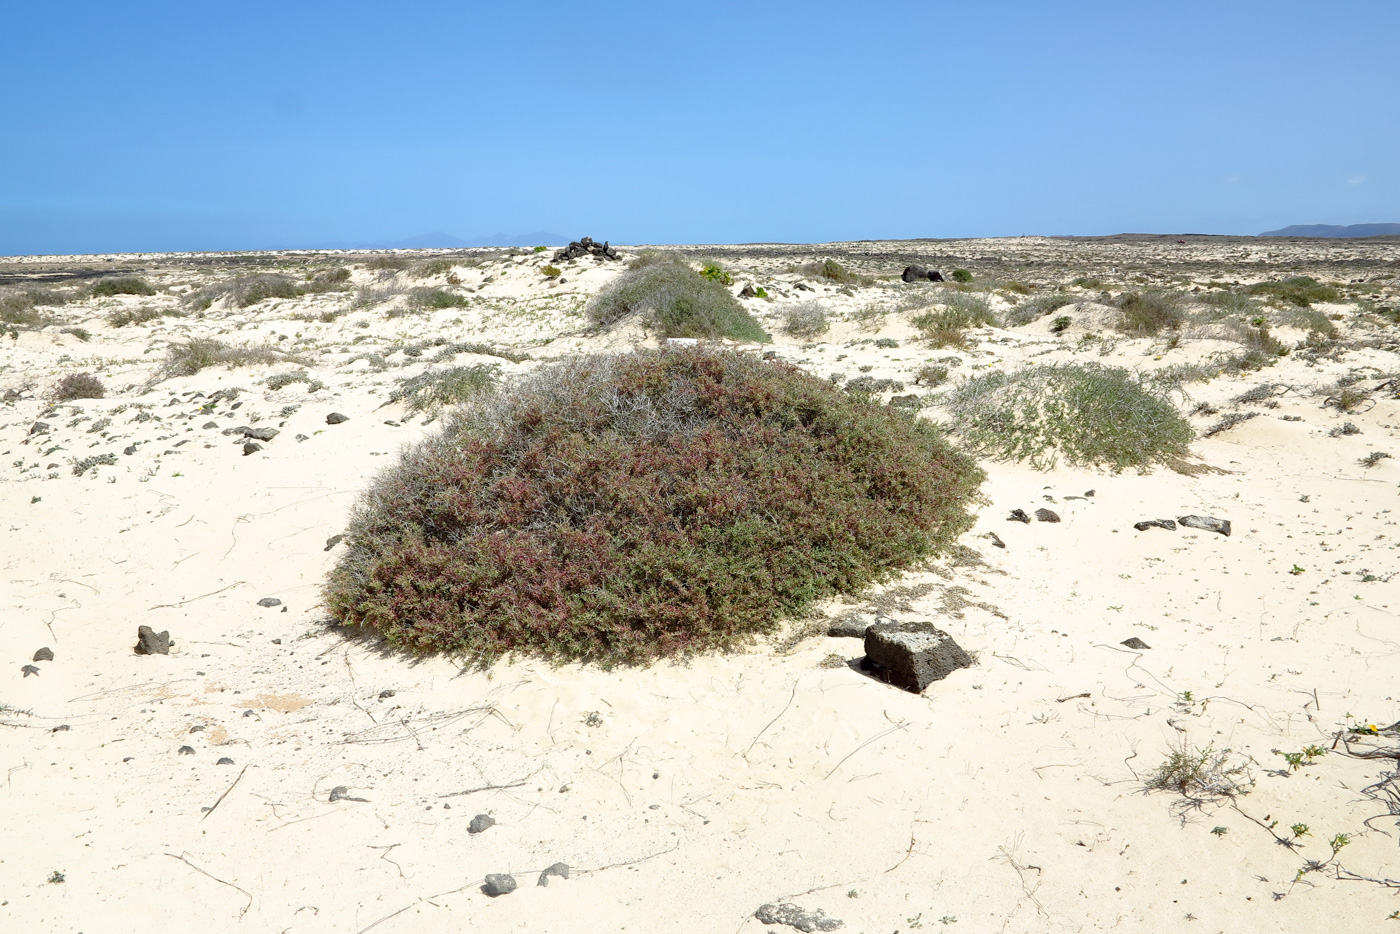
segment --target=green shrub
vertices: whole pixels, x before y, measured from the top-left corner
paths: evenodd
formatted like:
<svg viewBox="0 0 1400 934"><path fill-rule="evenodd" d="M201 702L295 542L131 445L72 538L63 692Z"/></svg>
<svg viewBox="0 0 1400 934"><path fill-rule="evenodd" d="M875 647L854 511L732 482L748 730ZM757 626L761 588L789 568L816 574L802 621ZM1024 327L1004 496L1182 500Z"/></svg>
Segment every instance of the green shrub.
<svg viewBox="0 0 1400 934"><path fill-rule="evenodd" d="M35 310L35 303L30 295L21 291L0 293L0 323L11 325L38 326L44 324L48 317Z"/></svg>
<svg viewBox="0 0 1400 934"><path fill-rule="evenodd" d="M719 263L711 261L704 264L699 274L705 279L719 283L725 286L732 286L734 279Z"/></svg>
<svg viewBox="0 0 1400 934"><path fill-rule="evenodd" d="M1011 327L1021 326L1032 322L1067 305L1073 304L1076 299L1061 293L1052 293L1034 297L1012 308L1005 316L1006 326Z"/></svg>
<svg viewBox="0 0 1400 934"><path fill-rule="evenodd" d="M954 428L973 450L1004 460L1026 461L1038 469L1050 469L1061 456L1072 466L1098 466L1118 472L1127 467L1145 468L1155 463L1174 463L1187 454L1193 433L1187 420L1180 415L1161 389L1123 369L1094 364L1038 365L1012 373L991 372L964 382L946 398Z"/></svg>
<svg viewBox="0 0 1400 934"><path fill-rule="evenodd" d="M72 475L81 476L94 467L115 465L117 461L116 455L111 453L94 455L74 461L72 467Z"/></svg>
<svg viewBox="0 0 1400 934"><path fill-rule="evenodd" d="M303 294L302 290L292 278L283 274L269 273L238 278L228 284L227 290L235 305L241 308L247 307L272 298L290 299L299 297Z"/></svg>
<svg viewBox="0 0 1400 934"><path fill-rule="evenodd" d="M351 516L344 555L324 586L325 606L343 624L378 630L393 644L413 649L454 651L482 665L510 651L612 665L737 646L836 592L855 592L950 544L973 523L967 511L984 476L971 460L951 449L930 423L852 395L794 367L744 354L689 348L575 359L538 372L511 391L481 397L375 480Z"/></svg>
<svg viewBox="0 0 1400 934"><path fill-rule="evenodd" d="M973 281L973 275L969 270L958 268L951 272L950 277L954 282L963 283L967 283Z"/></svg>
<svg viewBox="0 0 1400 934"><path fill-rule="evenodd" d="M1117 326L1123 333L1137 337L1159 335L1162 331L1179 329L1184 322L1183 299L1179 293L1158 291L1123 293L1116 302L1122 314Z"/></svg>
<svg viewBox="0 0 1400 934"><path fill-rule="evenodd" d="M296 359L272 347L246 347L232 346L213 338L196 338L174 344L168 350L164 361L153 382L158 382L165 379L194 375L211 366L221 365L230 369L248 365L268 365L284 360Z"/></svg>
<svg viewBox="0 0 1400 934"><path fill-rule="evenodd" d="M92 336L91 332L86 328L79 326L67 327L61 329L60 333L69 334L84 342L90 341Z"/></svg>
<svg viewBox="0 0 1400 934"><path fill-rule="evenodd" d="M532 249L534 253L539 253L547 251L547 246L536 246Z"/></svg>
<svg viewBox="0 0 1400 934"><path fill-rule="evenodd" d="M673 262L684 261L680 254L670 252L651 250L645 250L627 263L627 268L631 270L641 269L650 266Z"/></svg>
<svg viewBox="0 0 1400 934"><path fill-rule="evenodd" d="M1308 307L1314 302L1335 302L1340 300L1340 295L1336 288L1307 276L1297 276L1278 281L1257 283L1248 287L1246 291L1253 295L1263 295L1275 300L1301 307Z"/></svg>
<svg viewBox="0 0 1400 934"><path fill-rule="evenodd" d="M92 287L92 296L104 296L127 295L150 296L155 294L155 289L143 278L139 276L120 276L99 279Z"/></svg>
<svg viewBox="0 0 1400 934"><path fill-rule="evenodd" d="M1080 277L1073 280L1072 284L1084 289L1102 289L1105 285L1104 280L1096 277Z"/></svg>
<svg viewBox="0 0 1400 934"><path fill-rule="evenodd" d="M411 309L417 311L433 311L457 307L468 307L471 303L467 297L443 288L420 287L409 290L407 294L407 306Z"/></svg>
<svg viewBox="0 0 1400 934"><path fill-rule="evenodd" d="M314 392L324 388L324 384L317 380L313 379L306 370L297 371L275 374L266 380L266 385L269 391L276 391L291 385L298 383L308 384L308 391Z"/></svg>
<svg viewBox="0 0 1400 934"><path fill-rule="evenodd" d="M1325 313L1309 307L1294 307L1283 313L1281 317L1282 324L1320 334L1325 340L1336 340L1339 336L1339 332L1333 322Z"/></svg>
<svg viewBox="0 0 1400 934"><path fill-rule="evenodd" d="M784 312L783 323L783 331L795 337L813 337L826 332L830 328L827 307L818 300L808 300L788 309Z"/></svg>
<svg viewBox="0 0 1400 934"><path fill-rule="evenodd" d="M317 294L331 292L339 292L348 291L351 287L351 273L349 269L342 267L319 271L311 276L308 281L302 288L304 292Z"/></svg>
<svg viewBox="0 0 1400 934"><path fill-rule="evenodd" d="M915 373L915 383L924 385L935 386L945 382L949 374L947 366L930 365L921 366Z"/></svg>
<svg viewBox="0 0 1400 934"><path fill-rule="evenodd" d="M807 276L845 284L861 282L861 277L852 273L841 264L833 259L826 259L820 262L807 263L800 266L797 271Z"/></svg>
<svg viewBox="0 0 1400 934"><path fill-rule="evenodd" d="M409 257L392 255L378 255L367 258L362 262L365 268L372 271L393 272L406 269L413 263Z"/></svg>
<svg viewBox="0 0 1400 934"><path fill-rule="evenodd" d="M55 402L63 402L81 399L99 399L105 397L105 386L99 378L90 373L77 373L63 377L45 394L45 398Z"/></svg>
<svg viewBox="0 0 1400 934"><path fill-rule="evenodd" d="M428 371L410 379L401 380L398 387L390 393L390 402L405 401L409 410L415 412L436 411L446 406L456 405L467 401L478 394L494 387L496 380L496 367L482 364L460 366L438 371Z"/></svg>
<svg viewBox="0 0 1400 934"><path fill-rule="evenodd" d="M408 268L408 275L417 278L428 278L438 275L446 274L451 272L455 264L451 258L438 258L422 261Z"/></svg>
<svg viewBox="0 0 1400 934"><path fill-rule="evenodd" d="M114 327L123 327L135 324L144 324L165 316L182 317L184 313L174 308L142 307L130 308L124 307L116 310L107 316L107 322Z"/></svg>
<svg viewBox="0 0 1400 934"><path fill-rule="evenodd" d="M561 270L551 264L552 265L547 265L541 269L541 273L548 278L554 278L561 275Z"/></svg>
<svg viewBox="0 0 1400 934"><path fill-rule="evenodd" d="M1064 332L1073 324L1071 316L1058 316L1052 322L1050 331L1057 334Z"/></svg>
<svg viewBox="0 0 1400 934"><path fill-rule="evenodd" d="M517 363L531 359L528 354L498 348L479 342L456 342L442 345L435 360L441 361L461 353L472 353L496 357Z"/></svg>
<svg viewBox="0 0 1400 934"><path fill-rule="evenodd" d="M704 278L678 257L623 272L589 302L587 313L596 326L609 326L633 314L642 315L650 326L667 338L728 338L741 341L767 342L769 337L758 323L722 284Z"/></svg>
<svg viewBox="0 0 1400 934"><path fill-rule="evenodd" d="M936 346L963 346L965 342L965 329L997 324L997 319L986 300L979 296L962 293L952 293L947 297L944 307L927 310L911 319L911 323L920 331L922 336Z"/></svg>

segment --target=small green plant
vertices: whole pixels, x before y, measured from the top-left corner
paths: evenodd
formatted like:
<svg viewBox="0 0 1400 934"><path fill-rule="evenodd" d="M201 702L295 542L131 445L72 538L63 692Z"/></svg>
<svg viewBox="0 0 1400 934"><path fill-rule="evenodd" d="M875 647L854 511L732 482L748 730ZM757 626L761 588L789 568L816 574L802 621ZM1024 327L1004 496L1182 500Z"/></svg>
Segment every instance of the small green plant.
<svg viewBox="0 0 1400 934"><path fill-rule="evenodd" d="M423 261L416 264L408 269L408 275L414 278L430 278L435 276L449 274L453 269L456 263L450 258L438 258Z"/></svg>
<svg viewBox="0 0 1400 934"><path fill-rule="evenodd" d="M1228 833L1228 828L1224 826L1215 826L1210 832L1218 837L1222 837Z"/></svg>
<svg viewBox="0 0 1400 934"><path fill-rule="evenodd" d="M428 371L416 377L400 381L398 387L390 393L390 402L405 401L410 411L417 412L429 411L434 412L446 406L461 404L494 387L497 377L496 367L483 364L467 365L436 371Z"/></svg>
<svg viewBox="0 0 1400 934"><path fill-rule="evenodd" d="M287 299L296 298L303 294L301 287L289 276L278 274L261 274L235 279L228 288L228 293L237 307L244 308L274 298Z"/></svg>
<svg viewBox="0 0 1400 934"><path fill-rule="evenodd" d="M1245 288L1248 294L1263 296L1301 307L1307 307L1316 302L1335 302L1340 300L1341 296L1335 287L1321 282L1314 278L1306 276L1295 276L1283 280L1258 283Z"/></svg>
<svg viewBox="0 0 1400 934"><path fill-rule="evenodd" d="M250 365L267 365L294 358L270 346L252 347L233 346L214 338L195 338L187 341L175 343L168 349L162 366L154 378L153 383L176 377L192 376L211 366L221 365L230 369Z"/></svg>
<svg viewBox="0 0 1400 934"><path fill-rule="evenodd" d="M1068 329L1072 324L1072 319L1068 316L1058 316L1052 322L1050 330L1054 333L1061 333Z"/></svg>
<svg viewBox="0 0 1400 934"><path fill-rule="evenodd" d="M91 373L79 373L65 376L53 385L45 395L45 398L53 402L63 402L81 399L99 399L105 397L106 389L101 380Z"/></svg>
<svg viewBox="0 0 1400 934"><path fill-rule="evenodd" d="M548 278L557 278L563 273L559 268L551 264L544 266L541 270L542 275Z"/></svg>
<svg viewBox="0 0 1400 934"><path fill-rule="evenodd" d="M547 246L536 246L532 249L534 253L541 253L547 250Z"/></svg>
<svg viewBox="0 0 1400 934"><path fill-rule="evenodd" d="M939 385L947 379L949 372L947 366L929 365L923 365L915 372L915 383L933 386Z"/></svg>
<svg viewBox="0 0 1400 934"><path fill-rule="evenodd" d="M840 283L851 283L860 281L860 277L853 274L840 263L833 259L826 259L818 263L814 262L800 266L797 271L808 276Z"/></svg>
<svg viewBox="0 0 1400 934"><path fill-rule="evenodd" d="M155 290L148 281L139 276L119 276L100 279L92 286L92 295L96 297L123 295L151 296L155 294Z"/></svg>
<svg viewBox="0 0 1400 934"><path fill-rule="evenodd" d="M1389 459L1393 456L1389 453L1378 451L1374 451L1359 460L1360 465L1366 468L1374 467L1384 459Z"/></svg>
<svg viewBox="0 0 1400 934"><path fill-rule="evenodd" d="M1245 793L1253 782L1247 763L1231 761L1231 750L1215 751L1213 744L1203 748L1190 748L1184 741L1180 745L1171 749L1166 760L1147 777L1146 786L1148 790L1172 790L1194 802L1202 802L1222 798L1231 798Z"/></svg>
<svg viewBox="0 0 1400 934"><path fill-rule="evenodd" d="M80 476L96 466L109 466L117 463L116 455L108 453L90 456L73 462L72 471L73 476Z"/></svg>
<svg viewBox="0 0 1400 934"><path fill-rule="evenodd" d="M1310 835L1310 829L1308 824L1299 822L1292 824L1290 829L1295 838L1300 838L1304 836Z"/></svg>
<svg viewBox="0 0 1400 934"><path fill-rule="evenodd" d="M1074 302L1074 297L1063 293L1051 293L1034 297L1013 307L1005 316L1006 325L1012 327L1028 324Z"/></svg>
<svg viewBox="0 0 1400 934"><path fill-rule="evenodd" d="M758 287L755 291L755 297L765 299L769 297L769 295L763 287Z"/></svg>
<svg viewBox="0 0 1400 934"><path fill-rule="evenodd" d="M1166 330L1177 330L1185 322L1182 296L1173 292L1150 291L1125 293L1116 301L1122 315L1117 327L1124 333L1134 337L1155 336Z"/></svg>
<svg viewBox="0 0 1400 934"><path fill-rule="evenodd" d="M899 342L893 338L879 338L874 343L874 347L882 349L891 349L899 347Z"/></svg>
<svg viewBox="0 0 1400 934"><path fill-rule="evenodd" d="M950 274L950 278L954 281L960 283L967 283L973 281L973 275L969 270L961 268L956 268Z"/></svg>
<svg viewBox="0 0 1400 934"><path fill-rule="evenodd" d="M266 384L269 391L276 391L296 383L303 383L308 385L308 391L314 392L324 388L324 384L312 378L308 372L303 370L292 372L276 374L266 379Z"/></svg>
<svg viewBox="0 0 1400 934"><path fill-rule="evenodd" d="M1294 564L1289 572L1291 575L1296 576L1301 575L1306 572L1304 568L1296 564Z"/></svg>
<svg viewBox="0 0 1400 934"><path fill-rule="evenodd" d="M1117 472L1129 467L1146 469L1155 464L1177 465L1188 454L1193 432L1190 425L1165 395L1165 390L1123 369L1092 364L1054 364L1029 367L1009 374L995 371L965 381L945 399L953 428L973 450L1002 460L1025 461L1039 469L1049 469L1061 458L1074 466L1098 466Z"/></svg>
<svg viewBox="0 0 1400 934"><path fill-rule="evenodd" d="M133 308L123 307L115 310L107 316L108 323L114 327L122 327L147 323L165 316L181 317L185 313L173 308L139 307Z"/></svg>
<svg viewBox="0 0 1400 934"><path fill-rule="evenodd" d="M46 881L49 884L58 884L66 882L65 874L56 870L51 872Z"/></svg>
<svg viewBox="0 0 1400 934"><path fill-rule="evenodd" d="M1073 280L1072 284L1083 289L1102 289L1106 284L1104 280L1096 277L1079 277Z"/></svg>
<svg viewBox="0 0 1400 934"><path fill-rule="evenodd" d="M731 286L733 283L732 275L723 269L722 266L714 262L708 262L703 265L699 275L710 281L717 282L725 286Z"/></svg>

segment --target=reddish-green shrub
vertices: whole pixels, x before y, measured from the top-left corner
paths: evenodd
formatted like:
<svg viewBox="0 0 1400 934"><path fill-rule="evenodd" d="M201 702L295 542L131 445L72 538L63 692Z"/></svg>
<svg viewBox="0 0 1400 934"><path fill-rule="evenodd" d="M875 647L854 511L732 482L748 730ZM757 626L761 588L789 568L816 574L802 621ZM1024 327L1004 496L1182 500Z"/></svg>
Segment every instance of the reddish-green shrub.
<svg viewBox="0 0 1400 934"><path fill-rule="evenodd" d="M348 550L324 586L325 605L342 623L379 630L393 643L414 649L458 651L482 664L512 651L610 664L643 662L659 656L735 646L831 592L852 592L952 543L972 522L966 510L984 476L971 460L949 447L936 427L784 364L732 352L689 348L583 358L541 371L510 391L477 400L376 479L358 505L347 532Z"/></svg>
<svg viewBox="0 0 1400 934"><path fill-rule="evenodd" d="M99 399L105 397L105 386L99 378L90 373L79 373L66 376L59 380L45 395L51 401L60 402L81 399Z"/></svg>

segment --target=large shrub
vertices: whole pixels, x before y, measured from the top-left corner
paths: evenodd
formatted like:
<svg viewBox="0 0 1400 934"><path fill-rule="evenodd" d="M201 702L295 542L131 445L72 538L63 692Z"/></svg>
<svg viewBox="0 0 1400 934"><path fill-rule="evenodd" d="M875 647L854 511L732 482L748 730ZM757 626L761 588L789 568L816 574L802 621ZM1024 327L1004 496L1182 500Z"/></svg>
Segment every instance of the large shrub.
<svg viewBox="0 0 1400 934"><path fill-rule="evenodd" d="M127 295L150 296L155 294L155 289L142 276L128 276L107 277L98 280L92 287L92 295L97 296L104 296Z"/></svg>
<svg viewBox="0 0 1400 934"><path fill-rule="evenodd" d="M375 480L355 510L347 532L348 550L323 588L326 607L342 623L378 630L392 643L413 649L455 651L482 663L512 651L611 664L734 646L829 593L856 591L921 557L946 547L972 523L966 510L984 476L972 461L949 447L936 427L832 386L789 365L732 352L687 348L577 359L537 373L509 391L480 397L453 416L441 433L410 450Z"/></svg>
<svg viewBox="0 0 1400 934"><path fill-rule="evenodd" d="M992 372L966 381L946 398L954 428L973 450L1004 460L1026 461L1039 469L1049 469L1062 456L1070 465L1106 467L1116 472L1128 467L1144 468L1156 463L1174 464L1186 455L1194 432L1158 384L1148 382L1123 369L1089 364L1037 365L1012 373Z"/></svg>
<svg viewBox="0 0 1400 934"><path fill-rule="evenodd" d="M592 299L588 307L588 314L595 325L607 326L634 314L640 314L662 337L715 339L726 338L741 341L766 342L770 337L722 283L704 278L682 259L677 257L626 271Z"/></svg>
<svg viewBox="0 0 1400 934"><path fill-rule="evenodd" d="M1122 314L1117 326L1123 333L1133 336L1155 336L1165 330L1178 330L1184 322L1183 297L1178 293L1166 291L1149 291L1140 293L1132 292L1123 294L1117 301Z"/></svg>
<svg viewBox="0 0 1400 934"><path fill-rule="evenodd" d="M1297 276L1278 281L1261 282L1251 285L1245 290L1252 295L1260 295L1301 307L1308 307L1314 302L1335 302L1340 300L1340 294L1335 287L1308 276Z"/></svg>

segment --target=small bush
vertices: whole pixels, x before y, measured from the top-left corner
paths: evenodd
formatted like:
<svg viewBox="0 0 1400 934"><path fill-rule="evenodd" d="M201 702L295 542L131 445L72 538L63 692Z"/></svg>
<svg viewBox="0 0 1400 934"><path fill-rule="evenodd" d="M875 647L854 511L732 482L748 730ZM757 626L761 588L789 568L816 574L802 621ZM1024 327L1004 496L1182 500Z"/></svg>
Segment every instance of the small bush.
<svg viewBox="0 0 1400 934"><path fill-rule="evenodd" d="M455 264L453 260L448 258L438 258L420 262L408 268L408 274L415 278L428 278L438 275L443 275L451 272Z"/></svg>
<svg viewBox="0 0 1400 934"><path fill-rule="evenodd" d="M939 385L946 381L949 371L947 367L935 365L924 365L917 370L915 376L915 383L932 386Z"/></svg>
<svg viewBox="0 0 1400 934"><path fill-rule="evenodd" d="M826 332L830 326L827 307L818 300L808 300L784 311L783 330L794 337L813 337Z"/></svg>
<svg viewBox="0 0 1400 934"><path fill-rule="evenodd" d="M1060 293L1053 293L1034 297L1014 307L1006 314L1005 322L1008 327L1021 326L1032 322L1067 305L1074 304L1074 299L1070 296Z"/></svg>
<svg viewBox="0 0 1400 934"><path fill-rule="evenodd" d="M85 328L80 326L62 328L60 333L72 335L81 341L86 342L90 341L92 336L91 332Z"/></svg>
<svg viewBox="0 0 1400 934"><path fill-rule="evenodd" d="M354 309L364 308L389 301L403 293L399 290L391 287L364 286L358 289L351 304Z"/></svg>
<svg viewBox="0 0 1400 934"><path fill-rule="evenodd" d="M876 378L866 375L849 380L845 385L845 391L870 395L890 391L901 392L905 387L904 383L898 380L886 378Z"/></svg>
<svg viewBox="0 0 1400 934"><path fill-rule="evenodd" d="M96 297L106 296L127 295L150 296L155 294L156 290L143 278L139 276L119 276L99 279L92 287L92 295Z"/></svg>
<svg viewBox="0 0 1400 934"><path fill-rule="evenodd" d="M114 327L144 324L166 316L181 317L184 313L174 308L144 307L128 308L124 307L116 310L107 316L107 322Z"/></svg>
<svg viewBox="0 0 1400 934"><path fill-rule="evenodd" d="M315 273L303 287L303 291L310 293L342 292L350 289L351 272L348 268L340 267Z"/></svg>
<svg viewBox="0 0 1400 934"><path fill-rule="evenodd" d="M547 251L547 246L536 246L532 249L534 253L539 253Z"/></svg>
<svg viewBox="0 0 1400 934"><path fill-rule="evenodd" d="M1071 465L1105 467L1116 473L1128 467L1146 468L1156 463L1174 464L1188 453L1193 434L1190 424L1180 415L1161 389L1123 369L1093 365L1066 364L1035 366L1010 374L993 372L966 381L946 399L954 428L974 450L1002 460L1026 461L1038 469L1050 469L1061 456Z"/></svg>
<svg viewBox="0 0 1400 934"><path fill-rule="evenodd" d="M237 279L230 285L229 292L235 304L240 308L247 307L272 298L289 299L299 297L303 292L291 277L280 274L260 274Z"/></svg>
<svg viewBox="0 0 1400 934"><path fill-rule="evenodd" d="M1050 330L1057 334L1062 333L1072 325L1072 318L1068 316L1060 316L1055 318L1052 322Z"/></svg>
<svg viewBox="0 0 1400 934"><path fill-rule="evenodd" d="M99 378L90 373L81 373L67 375L61 379L45 394L45 398L55 402L62 402L80 399L99 399L105 397L105 386Z"/></svg>
<svg viewBox="0 0 1400 934"><path fill-rule="evenodd" d="M516 363L522 362L530 359L530 355L505 349L499 349L483 343L475 342L456 342L442 346L436 358L439 362L460 353L472 353L496 357Z"/></svg>
<svg viewBox="0 0 1400 934"><path fill-rule="evenodd" d="M174 344L168 349L165 360L154 381L194 375L211 366L221 365L230 369L247 365L267 365L293 358L272 347L246 347L232 346L214 338L197 338Z"/></svg>
<svg viewBox="0 0 1400 934"><path fill-rule="evenodd" d="M1096 277L1080 277L1073 280L1072 284L1078 287L1091 290L1104 288L1105 284L1104 280Z"/></svg>
<svg viewBox="0 0 1400 934"><path fill-rule="evenodd" d="M931 309L914 317L910 322L920 331L922 336L935 347L961 347L966 345L965 329L997 324L997 319L986 300L978 296L955 293L950 295L942 309Z"/></svg>
<svg viewBox="0 0 1400 934"><path fill-rule="evenodd" d="M627 269L636 270L660 264L683 261L682 257L678 254L669 252L652 250L645 250L627 262Z"/></svg>
<svg viewBox="0 0 1400 934"><path fill-rule="evenodd" d="M1384 452L1374 451L1359 461L1364 468L1369 468L1373 467L1383 460L1392 458L1391 454Z"/></svg>
<svg viewBox="0 0 1400 934"><path fill-rule="evenodd" d="M734 281L732 275L725 270L719 263L711 261L703 264L700 274L704 278L711 281L717 282L725 286L732 286Z"/></svg>
<svg viewBox="0 0 1400 934"><path fill-rule="evenodd" d="M409 309L417 311L435 311L449 308L466 307L470 306L470 300L465 296L442 288L421 287L408 290L407 295L407 305Z"/></svg>
<svg viewBox="0 0 1400 934"><path fill-rule="evenodd" d="M476 363L470 366L460 366L438 371L428 371L416 377L400 381L399 386L390 393L390 402L406 401L406 405L412 412L437 411L446 406L456 405L467 401L478 394L494 387L496 380L496 367Z"/></svg>
<svg viewBox="0 0 1400 934"><path fill-rule="evenodd" d="M1339 336L1338 330L1329 317L1323 312L1307 307L1295 307L1282 314L1282 324L1318 334L1325 340L1336 340Z"/></svg>
<svg viewBox="0 0 1400 934"><path fill-rule="evenodd" d="M634 314L644 315L648 324L667 338L728 338L741 341L767 342L769 337L724 285L704 278L678 257L624 272L590 301L587 312L594 325L606 327Z"/></svg>
<svg viewBox="0 0 1400 934"><path fill-rule="evenodd" d="M1235 412L1227 414L1215 424L1205 431L1203 436L1207 438L1214 437L1246 421L1258 417L1259 412Z"/></svg>
<svg viewBox="0 0 1400 934"><path fill-rule="evenodd" d="M94 455L74 461L72 467L72 474L79 477L96 466L108 466L117 464L117 456L111 452L98 455Z"/></svg>
<svg viewBox="0 0 1400 934"><path fill-rule="evenodd" d="M548 278L554 278L561 275L561 271L559 268L552 265L547 265L541 269L541 274Z"/></svg>
<svg viewBox="0 0 1400 934"><path fill-rule="evenodd" d="M277 391L289 385L300 383L308 384L309 391L314 392L324 387L324 384L317 380L313 379L306 370L275 374L266 380L266 385L269 391Z"/></svg>
<svg viewBox="0 0 1400 934"><path fill-rule="evenodd" d="M43 324L47 319L45 315L35 310L36 303L30 293L23 291L0 293L0 323L11 325L38 326Z"/></svg>
<svg viewBox="0 0 1400 934"><path fill-rule="evenodd" d="M1248 286L1246 290L1249 294L1266 296L1277 301L1284 302L1301 307L1308 307L1314 302L1335 302L1340 300L1341 296L1335 287L1320 282L1314 278L1306 276L1296 276L1279 281L1263 282Z"/></svg>
<svg viewBox="0 0 1400 934"><path fill-rule="evenodd" d="M960 283L970 283L973 279L973 274L967 269L958 268L953 270L950 275L952 281Z"/></svg>
<svg viewBox="0 0 1400 934"><path fill-rule="evenodd" d="M1136 337L1155 336L1166 330L1178 330L1185 320L1182 297L1178 293L1152 291L1141 293L1125 293L1116 301L1122 315L1117 327L1124 333Z"/></svg>
<svg viewBox="0 0 1400 934"><path fill-rule="evenodd" d="M735 647L832 593L853 592L951 544L973 521L966 511L984 477L974 463L948 446L934 425L848 394L797 368L739 353L686 349L575 359L538 372L511 391L485 396L455 415L441 434L412 449L376 479L351 516L345 553L322 592L330 613L345 624L379 630L391 643L415 650L452 650L483 664L511 651L610 664L641 663L664 656Z"/></svg>
<svg viewBox="0 0 1400 934"><path fill-rule="evenodd" d="M861 277L852 273L841 264L833 259L826 259L822 261L804 264L797 268L797 272L807 276L845 284L861 282Z"/></svg>
<svg viewBox="0 0 1400 934"><path fill-rule="evenodd" d="M1215 751L1213 746L1192 749L1184 743L1170 750L1167 758L1146 780L1146 789L1173 791L1195 801L1235 797L1247 792L1252 782L1247 763L1230 761L1231 750Z"/></svg>
<svg viewBox="0 0 1400 934"><path fill-rule="evenodd" d="M370 257L364 260L363 265L367 270L385 272L394 272L406 269L412 265L412 261L409 257L390 255L379 255Z"/></svg>

